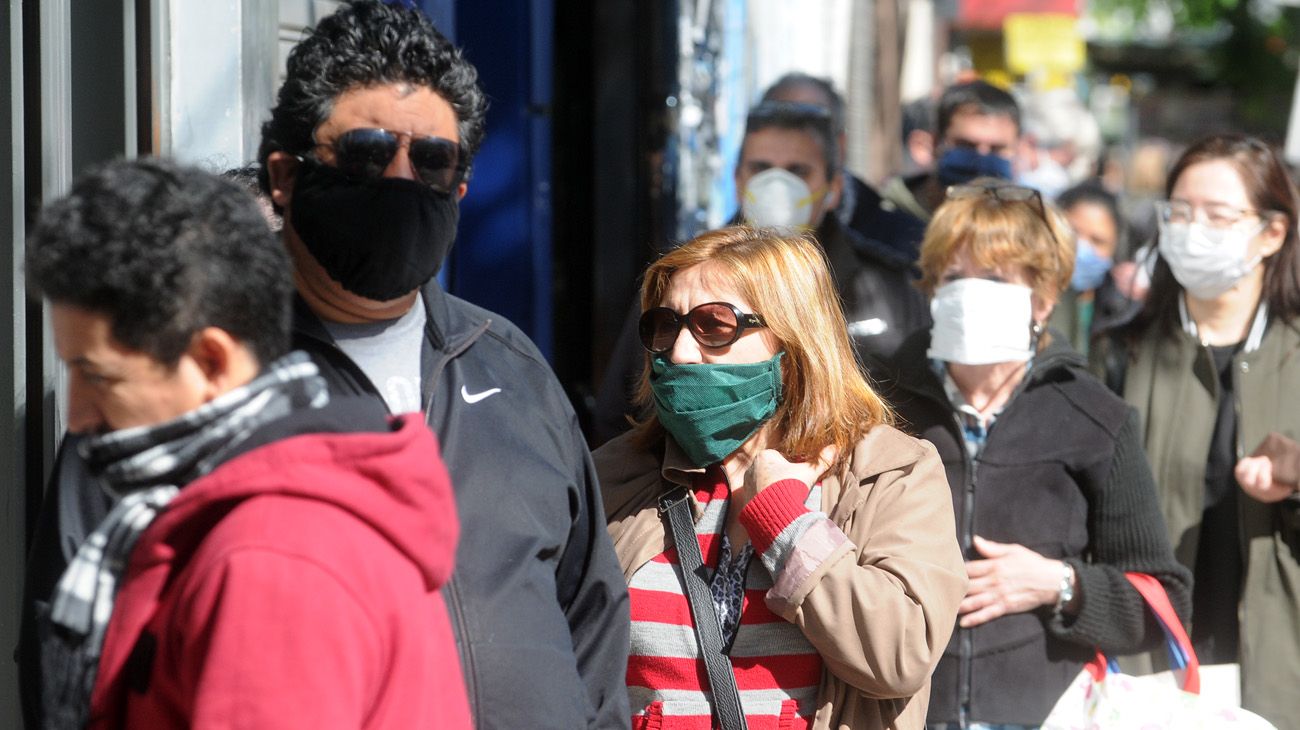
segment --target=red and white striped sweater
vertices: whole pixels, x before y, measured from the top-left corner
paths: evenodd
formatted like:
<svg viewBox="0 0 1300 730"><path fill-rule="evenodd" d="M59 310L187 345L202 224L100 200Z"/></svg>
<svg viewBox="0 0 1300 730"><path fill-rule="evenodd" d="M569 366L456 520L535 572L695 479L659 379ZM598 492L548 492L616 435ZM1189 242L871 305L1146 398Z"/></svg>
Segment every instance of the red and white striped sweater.
<svg viewBox="0 0 1300 730"><path fill-rule="evenodd" d="M811 489L797 480L785 480L763 490L739 515L754 546L756 559L748 565L740 623L729 653L750 730L804 729L810 726L822 671L822 659L797 627L769 610L764 600L785 569L802 574L814 569L829 531L836 533L833 544L847 539L820 510L820 485ZM675 547L667 549L636 570L629 583L632 628L627 680L635 730L707 730L712 727L712 701L706 671L692 623ZM706 565L716 571L730 491L720 468L714 467L695 479L692 492L701 510L694 526Z"/></svg>

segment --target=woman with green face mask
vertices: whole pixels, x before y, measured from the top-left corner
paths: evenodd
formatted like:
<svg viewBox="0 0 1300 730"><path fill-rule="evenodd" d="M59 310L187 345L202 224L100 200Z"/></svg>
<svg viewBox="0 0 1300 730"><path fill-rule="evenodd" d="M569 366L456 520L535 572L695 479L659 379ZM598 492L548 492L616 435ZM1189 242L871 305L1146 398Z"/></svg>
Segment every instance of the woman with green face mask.
<svg viewBox="0 0 1300 730"><path fill-rule="evenodd" d="M946 644L966 582L943 467L932 447L892 428L892 414L867 383L854 356L833 280L819 246L810 238L735 226L701 235L649 266L642 288L641 342L648 354L639 399L646 415L633 430L595 452L611 534L629 587L632 628L627 680L634 728L775 726L797 728L923 727L930 675Z"/></svg>

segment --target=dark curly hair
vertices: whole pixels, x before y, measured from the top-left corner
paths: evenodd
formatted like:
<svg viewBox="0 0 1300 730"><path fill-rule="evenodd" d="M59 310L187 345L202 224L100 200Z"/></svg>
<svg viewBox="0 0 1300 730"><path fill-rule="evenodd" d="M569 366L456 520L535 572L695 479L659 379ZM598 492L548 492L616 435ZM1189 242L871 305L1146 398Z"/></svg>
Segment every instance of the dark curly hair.
<svg viewBox="0 0 1300 730"><path fill-rule="evenodd" d="M288 256L269 228L253 196L236 183L167 160L146 158L114 161L83 174L67 196L46 206L29 237L26 270L31 286L53 302L80 307L109 317L113 337L126 347L148 354L170 368L175 365L197 332L208 326L221 328L248 347L263 365L281 356L289 350L290 299L293 289Z"/></svg>
<svg viewBox="0 0 1300 730"><path fill-rule="evenodd" d="M277 150L300 156L311 149L313 131L328 118L338 97L351 89L404 83L428 87L449 103L456 114L462 159L467 166L482 143L487 101L477 82L477 71L420 11L370 0L354 0L319 22L313 31L293 48L287 60L286 77L268 121L263 124L258 160L263 170L260 180L264 190L269 193L269 182L265 173L267 157Z"/></svg>

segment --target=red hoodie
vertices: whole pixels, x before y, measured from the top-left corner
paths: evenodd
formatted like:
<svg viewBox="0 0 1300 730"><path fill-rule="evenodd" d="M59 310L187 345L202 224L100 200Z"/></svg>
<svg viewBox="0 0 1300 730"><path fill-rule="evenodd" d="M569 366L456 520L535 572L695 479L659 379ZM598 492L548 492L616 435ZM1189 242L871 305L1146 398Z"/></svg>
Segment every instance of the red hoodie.
<svg viewBox="0 0 1300 730"><path fill-rule="evenodd" d="M456 647L440 589L451 574L458 528L450 485L435 439L418 417L407 417L390 433L317 433L288 437L240 455L185 487L142 536L133 551L108 629L92 700L90 728L438 728L470 727L470 717Z"/></svg>

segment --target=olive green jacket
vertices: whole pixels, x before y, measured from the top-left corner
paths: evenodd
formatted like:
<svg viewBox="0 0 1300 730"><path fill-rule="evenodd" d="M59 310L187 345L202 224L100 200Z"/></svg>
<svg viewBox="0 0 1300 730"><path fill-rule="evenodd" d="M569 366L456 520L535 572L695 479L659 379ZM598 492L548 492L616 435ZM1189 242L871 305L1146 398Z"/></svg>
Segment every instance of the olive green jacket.
<svg viewBox="0 0 1300 730"><path fill-rule="evenodd" d="M1209 352L1189 333L1181 331L1168 338L1149 333L1126 359L1113 351L1093 361L1109 360L1108 383L1121 386L1124 398L1139 411L1144 427L1144 439L1176 557L1190 568L1194 568L1203 505L1205 470L1217 414L1218 378ZM1239 613L1242 704L1285 730L1300 730L1300 501L1293 496L1275 504L1264 504L1243 495L1239 502L1240 542L1234 547L1242 553L1245 576ZM1300 331L1295 323L1272 322L1267 326L1257 349L1248 346L1235 356L1232 365L1238 422L1236 447L1238 458L1249 455L1269 432L1276 431L1293 439L1300 437ZM1122 375L1116 377L1116 360L1124 362Z"/></svg>
<svg viewBox="0 0 1300 730"><path fill-rule="evenodd" d="M765 596L768 608L799 627L824 661L813 726L815 730L923 729L928 705L931 674L949 640L968 580L956 537L953 510L943 466L933 446L883 425L872 428L856 447L845 471L822 479L822 509L851 541L841 546L787 594L776 587ZM693 474L704 470L688 466L675 444L650 449L638 448L634 434L624 434L593 453L602 487L609 531L626 578L673 543L658 512L658 497L677 484L689 485ZM701 508L691 499L697 518Z"/></svg>

